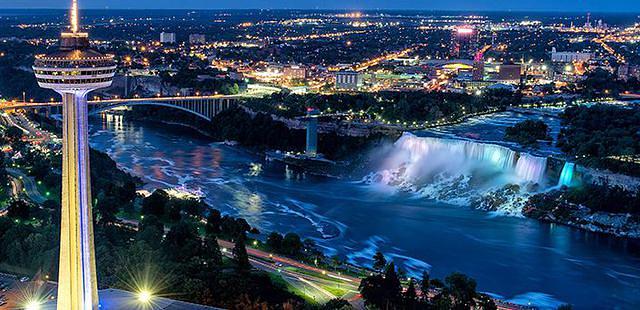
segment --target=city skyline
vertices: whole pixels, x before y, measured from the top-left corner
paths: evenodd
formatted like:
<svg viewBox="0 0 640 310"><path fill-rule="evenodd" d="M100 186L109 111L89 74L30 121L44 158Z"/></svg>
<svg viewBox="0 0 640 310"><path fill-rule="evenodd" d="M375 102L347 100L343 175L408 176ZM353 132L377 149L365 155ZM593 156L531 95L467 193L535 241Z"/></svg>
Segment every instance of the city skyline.
<svg viewBox="0 0 640 310"><path fill-rule="evenodd" d="M130 5L122 0L3 0L1 5L21 5L33 8L0 11L0 310L237 309L362 309L559 310L605 308L636 309L639 301L640 242L640 14L602 13L600 9L633 11L639 3L565 0L522 3L459 0L455 3L400 1L295 2L287 0L208 3L202 0L130 2L136 9L95 9L106 4L120 8ZM504 11L514 8L545 10L561 6L575 11L554 13ZM214 3L234 8L192 9ZM458 11L424 11L429 5ZM55 5L57 9L35 9L40 5ZM278 9L290 5L306 9Z"/></svg>
<svg viewBox="0 0 640 310"><path fill-rule="evenodd" d="M134 3L123 0L87 0L83 2L83 9L276 9L367 10L423 10L446 11L496 11L533 12L598 12L627 13L640 12L640 2L623 0L610 1L606 2L591 0L586 1L576 0L564 0L556 1L546 0L533 3L527 2L515 3L507 0L487 1L459 0L454 6L448 3L425 3L407 0L401 1L378 0L370 1L340 1L334 0L326 1L320 4L310 1L281 0L271 1L242 0L231 3L213 3L203 0L189 0L178 2L166 0L141 0ZM9 8L47 8L64 9L68 1L59 1L55 2L44 0L7 0L0 7Z"/></svg>

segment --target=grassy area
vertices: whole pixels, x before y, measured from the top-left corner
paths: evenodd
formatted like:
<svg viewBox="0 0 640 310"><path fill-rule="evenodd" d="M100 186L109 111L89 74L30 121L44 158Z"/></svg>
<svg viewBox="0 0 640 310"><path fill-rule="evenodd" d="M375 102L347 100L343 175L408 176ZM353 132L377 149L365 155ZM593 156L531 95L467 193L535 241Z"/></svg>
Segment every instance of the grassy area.
<svg viewBox="0 0 640 310"><path fill-rule="evenodd" d="M328 276L325 274L315 272L291 266L287 266L283 268L287 269L286 270L315 277L331 281L335 281L337 279Z"/></svg>
<svg viewBox="0 0 640 310"><path fill-rule="evenodd" d="M322 288L332 294L336 297L341 297L347 294L350 290L347 289L340 285L341 284L336 283L335 285L321 285Z"/></svg>
<svg viewBox="0 0 640 310"><path fill-rule="evenodd" d="M276 273L269 273L269 276L274 284L281 286L286 288L286 290L296 295L301 297L307 302L311 304L317 304L317 301L314 300L313 297L306 294L301 290L294 286L290 284L282 278L282 276Z"/></svg>

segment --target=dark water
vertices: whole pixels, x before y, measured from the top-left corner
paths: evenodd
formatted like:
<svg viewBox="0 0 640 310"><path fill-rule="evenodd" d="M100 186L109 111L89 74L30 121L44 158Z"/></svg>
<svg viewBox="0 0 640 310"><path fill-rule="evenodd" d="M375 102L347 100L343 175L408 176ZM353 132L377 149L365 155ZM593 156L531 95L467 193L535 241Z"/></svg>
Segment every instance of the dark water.
<svg viewBox="0 0 640 310"><path fill-rule="evenodd" d="M376 249L382 250L387 256L416 274L427 268L437 278L455 271L461 271L475 278L481 290L524 303L553 306L561 302L570 302L578 309L637 309L640 304L640 257L637 244L568 228L520 218L491 216L487 213L425 200L409 194L383 190L357 182L341 181L305 175L278 164L266 163L261 158L237 148L216 144L183 129L154 124L123 123L120 117L105 116L92 121L92 145L108 153L124 168L145 179L148 187L172 187L178 185L203 192L210 204L226 213L243 217L263 231L277 230L281 232L294 231L317 240L327 253L344 255L353 262L367 264Z"/></svg>

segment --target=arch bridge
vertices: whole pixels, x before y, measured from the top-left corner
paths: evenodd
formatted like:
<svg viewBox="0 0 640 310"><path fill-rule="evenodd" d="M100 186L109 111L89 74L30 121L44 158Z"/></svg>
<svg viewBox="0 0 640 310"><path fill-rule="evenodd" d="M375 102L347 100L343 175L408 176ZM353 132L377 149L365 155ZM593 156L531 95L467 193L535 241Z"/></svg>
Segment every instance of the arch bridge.
<svg viewBox="0 0 640 310"><path fill-rule="evenodd" d="M133 106L158 106L172 108L184 111L190 113L208 121L212 120L214 116L227 109L237 106L240 99L240 96L196 96L174 97L138 98L99 100L88 100L89 113L99 113L120 107ZM61 102L36 103L14 102L0 103L0 110L34 109L39 113L54 113L61 109Z"/></svg>

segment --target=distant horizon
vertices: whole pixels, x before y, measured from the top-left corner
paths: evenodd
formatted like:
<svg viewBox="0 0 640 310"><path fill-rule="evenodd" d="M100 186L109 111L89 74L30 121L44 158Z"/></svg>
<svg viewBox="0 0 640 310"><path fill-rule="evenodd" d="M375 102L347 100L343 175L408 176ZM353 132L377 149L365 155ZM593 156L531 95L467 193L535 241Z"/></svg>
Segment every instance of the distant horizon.
<svg viewBox="0 0 640 310"><path fill-rule="evenodd" d="M351 10L374 11L444 11L467 12L471 11L482 12L543 12L547 13L560 12L584 12L640 14L640 1L618 0L603 1L599 0L540 0L533 2L514 2L510 0L459 0L450 3L419 0L325 0L320 3L301 0L237 0L232 2L212 3L207 0L183 0L178 2L171 0L138 0L134 2L129 0L79 0L79 6L84 9L142 10L265 10ZM69 7L71 0L3 0L0 8L9 9L65 9Z"/></svg>
<svg viewBox="0 0 640 310"><path fill-rule="evenodd" d="M350 11L371 12L375 11L416 12L451 12L470 13L474 12L493 13L555 13L559 14L566 13L616 14L629 15L633 15L637 14L640 20L640 9L637 11L604 11L582 10L569 10L563 11L538 9L507 9L503 10L489 9L423 9L401 8L367 8L363 9L351 8L256 8L164 8L130 8L118 7L114 8L108 7L90 7L88 8L81 8L80 11L93 11L102 10L125 11L142 11L146 10L159 11L189 11L193 10L198 11L251 11L255 10L278 11L291 11L295 10L308 11ZM57 7L13 7L1 8L7 10L54 10L65 11L69 8Z"/></svg>

